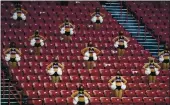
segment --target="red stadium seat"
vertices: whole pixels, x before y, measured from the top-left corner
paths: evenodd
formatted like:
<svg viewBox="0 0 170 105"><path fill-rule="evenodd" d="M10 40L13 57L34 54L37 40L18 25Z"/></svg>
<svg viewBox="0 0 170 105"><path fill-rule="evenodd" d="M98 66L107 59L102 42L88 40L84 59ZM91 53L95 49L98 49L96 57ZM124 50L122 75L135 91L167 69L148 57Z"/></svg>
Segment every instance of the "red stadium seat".
<svg viewBox="0 0 170 105"><path fill-rule="evenodd" d="M39 99L33 99L32 102L34 105L42 105L43 103L43 101Z"/></svg>
<svg viewBox="0 0 170 105"><path fill-rule="evenodd" d="M157 90L156 92L159 97L164 97L168 96L168 95L165 90Z"/></svg>
<svg viewBox="0 0 170 105"><path fill-rule="evenodd" d="M70 79L72 83L77 83L78 82L79 83L81 81L79 76L70 76Z"/></svg>
<svg viewBox="0 0 170 105"><path fill-rule="evenodd" d="M165 100L166 104L169 104L170 100L170 97L165 97Z"/></svg>
<svg viewBox="0 0 170 105"><path fill-rule="evenodd" d="M155 104L165 105L167 103L165 102L163 97L154 97L154 100Z"/></svg>
<svg viewBox="0 0 170 105"><path fill-rule="evenodd" d="M90 99L90 103L93 105L100 105L101 104L100 101L99 97L91 97Z"/></svg>
<svg viewBox="0 0 170 105"><path fill-rule="evenodd" d="M100 97L100 102L101 100L102 105L110 105L111 102L109 97Z"/></svg>
<svg viewBox="0 0 170 105"><path fill-rule="evenodd" d="M78 69L79 75L85 76L89 76L89 71L86 69Z"/></svg>
<svg viewBox="0 0 170 105"><path fill-rule="evenodd" d="M133 104L132 99L129 97L122 97L122 102L125 104Z"/></svg>
<svg viewBox="0 0 170 105"><path fill-rule="evenodd" d="M143 98L145 105L154 105L153 98L151 97L143 97Z"/></svg>
<svg viewBox="0 0 170 105"><path fill-rule="evenodd" d="M77 86L75 84L71 83L66 83L66 86L68 90L77 90Z"/></svg>
<svg viewBox="0 0 170 105"><path fill-rule="evenodd" d="M49 98L49 92L47 91L42 90L38 90L38 91L39 98Z"/></svg>
<svg viewBox="0 0 170 105"><path fill-rule="evenodd" d="M87 85L88 89L93 90L98 90L98 88L96 84L97 83L87 83Z"/></svg>
<svg viewBox="0 0 170 105"><path fill-rule="evenodd" d="M38 94L37 91L29 90L28 91L27 89L26 94L28 97L29 98L38 98Z"/></svg>
<svg viewBox="0 0 170 105"><path fill-rule="evenodd" d="M49 93L50 97L61 97L60 91L58 90L49 90Z"/></svg>
<svg viewBox="0 0 170 105"><path fill-rule="evenodd" d="M112 104L123 104L120 98L115 97L111 97L111 100Z"/></svg>
<svg viewBox="0 0 170 105"><path fill-rule="evenodd" d="M135 92L138 98L139 97L146 97L146 93L145 90L135 90Z"/></svg>
<svg viewBox="0 0 170 105"><path fill-rule="evenodd" d="M156 91L152 90L146 90L146 93L148 97L156 97L157 95L156 93L155 95Z"/></svg>
<svg viewBox="0 0 170 105"><path fill-rule="evenodd" d="M67 97L71 96L71 92L67 90L61 90L61 96L63 97Z"/></svg>
<svg viewBox="0 0 170 105"><path fill-rule="evenodd" d="M132 90L125 90L125 95L128 97L136 97L136 95L134 91Z"/></svg>
<svg viewBox="0 0 170 105"><path fill-rule="evenodd" d="M91 80L90 78L89 80L90 76L80 76L82 84L83 83L87 83L91 82Z"/></svg>
<svg viewBox="0 0 170 105"><path fill-rule="evenodd" d="M108 90L109 88L108 87L108 83L97 83L97 85L100 91L101 90Z"/></svg>
<svg viewBox="0 0 170 105"><path fill-rule="evenodd" d="M66 99L64 98L57 97L56 99L55 97L55 100L57 104L58 105L67 105Z"/></svg>
<svg viewBox="0 0 170 105"><path fill-rule="evenodd" d="M44 82L49 82L50 80L49 76L39 75L41 76L38 76L39 81Z"/></svg>
<svg viewBox="0 0 170 105"><path fill-rule="evenodd" d="M21 87L25 90L33 90L32 83L21 83Z"/></svg>
<svg viewBox="0 0 170 105"><path fill-rule="evenodd" d="M144 105L142 97L132 97L133 103L136 105L136 104L139 105Z"/></svg>
<svg viewBox="0 0 170 105"><path fill-rule="evenodd" d="M56 105L55 99L53 98L44 98L44 104L47 105Z"/></svg>
<svg viewBox="0 0 170 105"><path fill-rule="evenodd" d="M93 93L95 97L104 97L103 91L97 90L93 90Z"/></svg>
<svg viewBox="0 0 170 105"><path fill-rule="evenodd" d="M98 76L92 76L90 77L93 84L94 83L100 83L101 81L100 77Z"/></svg>
<svg viewBox="0 0 170 105"><path fill-rule="evenodd" d="M43 83L34 82L33 85L34 90L44 90L44 86Z"/></svg>
<svg viewBox="0 0 170 105"><path fill-rule="evenodd" d="M28 81L31 82L38 82L38 80L37 76L32 75L28 75L27 78Z"/></svg>
<svg viewBox="0 0 170 105"><path fill-rule="evenodd" d="M51 83L45 82L44 85L45 90L55 90L55 87L53 83Z"/></svg>

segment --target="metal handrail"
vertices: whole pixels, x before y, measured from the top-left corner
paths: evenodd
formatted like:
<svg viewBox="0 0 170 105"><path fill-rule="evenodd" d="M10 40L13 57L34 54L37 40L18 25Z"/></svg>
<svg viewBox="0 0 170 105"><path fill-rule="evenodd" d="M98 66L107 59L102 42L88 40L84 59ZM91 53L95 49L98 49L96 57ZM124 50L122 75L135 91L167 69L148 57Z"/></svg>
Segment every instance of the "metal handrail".
<svg viewBox="0 0 170 105"><path fill-rule="evenodd" d="M16 100L17 100L20 105L22 105L22 96L18 91L15 86L14 87L13 84L11 82L7 83L9 84L8 87L9 85L9 101L10 103L10 95L13 95ZM19 101L18 98L16 96L16 94L15 96L13 92L10 88L10 86L12 86L13 86L13 87L15 91L16 91L19 96ZM10 105L11 104L9 104L9 105Z"/></svg>
<svg viewBox="0 0 170 105"><path fill-rule="evenodd" d="M1 71L3 80L3 99L5 95L4 96L5 90L5 79L4 81L5 75L3 71Z"/></svg>

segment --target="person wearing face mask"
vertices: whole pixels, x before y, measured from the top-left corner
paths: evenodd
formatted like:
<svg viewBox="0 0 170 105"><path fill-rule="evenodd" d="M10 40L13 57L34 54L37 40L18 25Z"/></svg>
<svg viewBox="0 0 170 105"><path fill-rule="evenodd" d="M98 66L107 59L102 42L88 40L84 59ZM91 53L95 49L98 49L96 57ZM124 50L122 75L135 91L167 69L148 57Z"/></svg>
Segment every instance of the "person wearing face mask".
<svg viewBox="0 0 170 105"><path fill-rule="evenodd" d="M56 57L53 62L48 65L46 69L48 74L51 76L52 76L52 82L55 82L53 83L58 82L60 81L60 77L62 74L62 70L64 69L64 65L63 65L58 62L58 58Z"/></svg>
<svg viewBox="0 0 170 105"><path fill-rule="evenodd" d="M27 14L28 12L26 10L22 9L20 5L19 4L15 6L17 7L13 10L12 9L13 16L11 17L15 20L26 20L26 16L24 15ZM25 14L24 13L25 11Z"/></svg>
<svg viewBox="0 0 170 105"><path fill-rule="evenodd" d="M72 40L71 35L73 35L74 31L73 31L75 27L72 23L69 22L68 18L66 18L64 23L59 26L60 30L61 28L60 33L64 35L64 39L66 42L70 42Z"/></svg>
<svg viewBox="0 0 170 105"><path fill-rule="evenodd" d="M159 73L159 69L161 68L158 64L154 62L154 58L152 57L148 57L149 61L149 63L146 63L143 67L145 70L145 74L148 75L149 75L149 80L150 84L151 82L155 82L156 80L156 75L160 74Z"/></svg>
<svg viewBox="0 0 170 105"><path fill-rule="evenodd" d="M43 37L44 36L39 35L39 31L37 30L33 33L35 34L29 37L31 38L27 39L30 41L31 46L33 46L35 51L35 54L39 55L40 53L40 47L44 46L44 41L47 39Z"/></svg>
<svg viewBox="0 0 170 105"><path fill-rule="evenodd" d="M108 82L111 84L111 89L115 92L115 96L121 98L122 96L123 90L127 89L126 88L126 84L127 82L120 74L120 72L117 72L117 75L109 80Z"/></svg>
<svg viewBox="0 0 170 105"><path fill-rule="evenodd" d="M170 61L169 63L170 59L170 51L168 51L168 46L165 46L164 51L160 52L158 56L159 56L159 60L162 64L163 69L169 70L167 69L169 69L169 65Z"/></svg>
<svg viewBox="0 0 170 105"><path fill-rule="evenodd" d="M87 69L93 69L94 64L94 60L95 62L97 60L97 56L99 55L101 51L94 47L93 46L92 42L89 42L88 45L89 46L81 50L82 55L84 55L83 59L87 62L86 63Z"/></svg>
<svg viewBox="0 0 170 105"><path fill-rule="evenodd" d="M81 85L80 85L78 90L74 92L71 96L73 99L73 104L76 105L87 105L89 103L90 95L86 92L88 91L85 91L83 86Z"/></svg>
<svg viewBox="0 0 170 105"><path fill-rule="evenodd" d="M114 47L118 49L118 56L123 56L125 51L125 47L126 48L129 46L127 45L130 40L128 40L130 39L122 35L124 34L121 30L119 33L119 36L118 36L113 39L114 45Z"/></svg>
<svg viewBox="0 0 170 105"><path fill-rule="evenodd" d="M5 55L5 60L9 62L11 67L15 68L17 65L17 61L18 63L21 59L20 55L21 57L21 51L16 48L16 43L15 42L11 42L10 44L10 48L8 48L8 49L4 51L4 53L6 56Z"/></svg>
<svg viewBox="0 0 170 105"><path fill-rule="evenodd" d="M103 17L105 17L105 15L100 12L100 8L96 8L95 12L91 14L92 18L91 21L94 23L96 23L96 29L99 29L100 27L100 25L103 21Z"/></svg>

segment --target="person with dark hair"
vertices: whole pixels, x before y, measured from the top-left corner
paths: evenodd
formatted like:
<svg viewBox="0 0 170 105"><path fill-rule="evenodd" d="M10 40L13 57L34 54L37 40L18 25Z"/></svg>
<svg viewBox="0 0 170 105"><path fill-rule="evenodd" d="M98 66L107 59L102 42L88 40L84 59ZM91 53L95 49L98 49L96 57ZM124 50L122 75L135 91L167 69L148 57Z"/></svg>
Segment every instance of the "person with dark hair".
<svg viewBox="0 0 170 105"><path fill-rule="evenodd" d="M158 64L154 62L154 58L152 57L148 57L149 61L149 63L146 63L143 67L145 70L145 74L148 75L149 75L149 80L150 84L151 82L155 82L156 80L156 75L160 74L159 73L159 69L161 68Z"/></svg>
<svg viewBox="0 0 170 105"><path fill-rule="evenodd" d="M86 62L87 64L86 63L87 69L93 69L94 63L94 61L98 60L97 59L97 55L99 55L101 51L94 47L93 46L92 42L89 42L87 47L81 50L81 52L84 56L83 59L88 62Z"/></svg>
<svg viewBox="0 0 170 105"><path fill-rule="evenodd" d="M128 46L128 42L130 41L129 38L128 38L122 35L124 34L121 30L119 33L119 36L115 37L113 40L114 43L115 41L114 46L116 48L118 48L118 56L123 56L125 51L125 48L129 47Z"/></svg>
<svg viewBox="0 0 170 105"><path fill-rule="evenodd" d="M62 70L64 69L64 65L63 65L58 62L58 58L56 57L53 62L48 65L46 69L47 69L47 73L52 76L52 82L55 82L53 83L58 82L60 81L60 77L62 74Z"/></svg>
<svg viewBox="0 0 170 105"><path fill-rule="evenodd" d="M10 62L10 66L12 67L16 67L17 65L17 61L18 63L21 59L20 55L21 57L21 51L16 48L16 43L15 42L11 42L10 44L10 48L8 48L8 49L4 51L4 53L6 56L5 55L5 60Z"/></svg>
<svg viewBox="0 0 170 105"><path fill-rule="evenodd" d="M27 14L28 12L26 10L22 9L20 5L19 4L14 7L16 8L12 10L13 16L11 17L15 20L26 20L26 15L25 14ZM25 13L24 15L24 11Z"/></svg>
<svg viewBox="0 0 170 105"><path fill-rule="evenodd" d="M100 28L100 24L103 23L103 17L105 17L105 15L100 12L100 8L96 8L95 12L91 14L92 18L91 21L94 23L96 23L96 29L99 29Z"/></svg>
<svg viewBox="0 0 170 105"><path fill-rule="evenodd" d="M162 64L163 69L169 70L167 69L169 69L170 57L170 51L168 50L168 46L165 46L164 51L163 51L158 54L159 58L159 60Z"/></svg>
<svg viewBox="0 0 170 105"><path fill-rule="evenodd" d="M39 35L39 31L37 29L34 33L34 35L30 36L28 40L30 41L31 46L34 46L35 52L35 53L39 55L40 53L40 47L44 46L44 41L47 39L45 38L41 35Z"/></svg>
<svg viewBox="0 0 170 105"><path fill-rule="evenodd" d="M128 82L120 75L120 72L117 72L117 75L109 80L109 82L111 85L111 89L115 91L115 96L121 98L122 96L123 90L127 89L126 88L126 85L124 85Z"/></svg>
<svg viewBox="0 0 170 105"><path fill-rule="evenodd" d="M78 91L75 91L71 96L73 99L73 104L76 105L85 105L89 103L90 95L86 92L88 91L85 91L83 86L81 84L78 89Z"/></svg>
<svg viewBox="0 0 170 105"><path fill-rule="evenodd" d="M73 35L74 31L73 31L75 27L72 23L70 23L68 18L66 18L64 23L59 26L60 30L61 28L60 33L64 35L64 40L67 42L71 41L72 39L71 40L71 35Z"/></svg>

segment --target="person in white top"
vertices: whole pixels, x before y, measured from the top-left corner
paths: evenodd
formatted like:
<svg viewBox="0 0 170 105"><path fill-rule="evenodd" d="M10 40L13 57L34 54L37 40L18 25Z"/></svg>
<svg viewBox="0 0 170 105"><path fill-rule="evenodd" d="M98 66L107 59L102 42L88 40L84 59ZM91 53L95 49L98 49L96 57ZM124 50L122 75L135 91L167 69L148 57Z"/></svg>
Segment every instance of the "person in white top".
<svg viewBox="0 0 170 105"><path fill-rule="evenodd" d="M87 105L89 103L90 95L86 92L88 91L85 91L83 86L81 85L78 90L74 92L71 96L73 99L73 104L76 105Z"/></svg>
<svg viewBox="0 0 170 105"><path fill-rule="evenodd" d="M93 16L92 17L91 21L94 23L96 23L96 29L99 29L100 28L100 24L103 23L103 18L106 16L100 12L100 8L96 8L95 12L89 15Z"/></svg>
<svg viewBox="0 0 170 105"><path fill-rule="evenodd" d="M70 23L68 18L66 18L64 23L59 26L60 30L60 33L64 35L64 41L69 42L72 40L71 36L73 35L75 27L72 23Z"/></svg>
<svg viewBox="0 0 170 105"><path fill-rule="evenodd" d="M159 69L161 68L158 64L154 62L154 58L152 57L148 57L149 61L149 63L146 63L143 67L145 70L145 74L148 75L149 75L149 80L150 84L151 82L155 82L156 80L156 75L160 74L159 73Z"/></svg>
<svg viewBox="0 0 170 105"><path fill-rule="evenodd" d="M52 82L55 82L53 83L58 82L60 81L60 77L62 74L63 69L64 71L64 65L63 65L58 62L58 58L56 57L53 62L48 65L46 69L48 74L51 76L52 76Z"/></svg>
<svg viewBox="0 0 170 105"><path fill-rule="evenodd" d="M9 61L11 67L15 68L17 65L17 61L18 63L21 59L20 55L21 57L21 51L16 48L16 43L15 42L11 42L10 44L10 48L8 48L8 49L4 51L5 56L5 60L8 61Z"/></svg>
<svg viewBox="0 0 170 105"><path fill-rule="evenodd" d="M115 96L121 98L122 96L123 90L127 89L126 88L126 84L127 82L120 74L120 72L117 72L117 76L116 76L112 78L108 81L111 85L112 86L110 86L113 91L115 91Z"/></svg>
<svg viewBox="0 0 170 105"><path fill-rule="evenodd" d="M30 45L34 47L35 53L35 54L39 55L40 53L40 49L43 45L44 47L44 41L47 39L45 38L41 35L39 35L39 31L37 29L34 33L34 35L30 36L28 40L30 41Z"/></svg>
<svg viewBox="0 0 170 105"><path fill-rule="evenodd" d="M26 15L24 15L28 13L26 10L22 9L20 5L17 5L15 9L12 10L13 16L11 17L15 20L26 20Z"/></svg>
<svg viewBox="0 0 170 105"><path fill-rule="evenodd" d="M121 30L119 33L119 36L118 36L113 39L114 45L114 47L118 49L118 56L123 56L125 51L125 48L129 47L128 46L128 42L130 41L129 38L128 38L122 35L124 34Z"/></svg>
<svg viewBox="0 0 170 105"><path fill-rule="evenodd" d="M88 45L89 46L81 50L81 52L84 57L82 58L86 61L87 65L86 63L87 69L93 69L94 65L94 61L98 60L97 59L97 55L99 55L101 51L94 47L93 46L92 42L89 42Z"/></svg>
<svg viewBox="0 0 170 105"><path fill-rule="evenodd" d="M158 56L159 56L159 60L161 64L162 62L162 68L166 70L170 69L169 68L170 58L170 51L168 50L168 46L165 46L164 51L160 52Z"/></svg>

